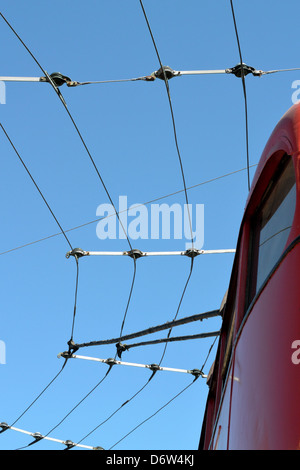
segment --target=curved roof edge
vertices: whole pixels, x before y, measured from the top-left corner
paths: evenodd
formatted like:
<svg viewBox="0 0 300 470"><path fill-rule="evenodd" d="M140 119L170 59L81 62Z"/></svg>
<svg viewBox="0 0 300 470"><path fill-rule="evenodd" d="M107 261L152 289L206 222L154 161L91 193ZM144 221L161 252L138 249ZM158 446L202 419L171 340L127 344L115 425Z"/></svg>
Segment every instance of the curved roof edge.
<svg viewBox="0 0 300 470"><path fill-rule="evenodd" d="M247 204L255 188L261 174L266 164L272 156L272 155L278 151L283 151L290 155L300 152L300 103L292 106L282 117L274 129L266 144L256 170L248 197Z"/></svg>

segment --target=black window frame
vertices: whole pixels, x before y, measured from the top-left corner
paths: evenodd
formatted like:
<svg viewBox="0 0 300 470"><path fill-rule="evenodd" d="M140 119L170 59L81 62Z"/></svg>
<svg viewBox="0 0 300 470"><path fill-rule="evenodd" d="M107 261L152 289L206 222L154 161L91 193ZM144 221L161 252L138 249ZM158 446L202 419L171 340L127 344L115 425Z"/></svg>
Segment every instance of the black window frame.
<svg viewBox="0 0 300 470"><path fill-rule="evenodd" d="M288 195L290 191L296 184L296 176L294 164L292 156L285 154L274 173L266 190L264 193L259 205L251 218L250 223L249 245L248 256L248 267L247 284L245 300L246 301L245 310L246 312L253 300L272 272L274 267L277 263L286 248L286 242L281 251L278 255L264 280L257 287L257 281L259 258L259 251L260 245L259 245L262 223L262 213L265 206L271 197L287 167L291 164L293 169L294 183L287 193ZM287 227L290 229L287 236L287 241L289 237L295 215L295 210L292 216L291 226ZM295 208L296 210L296 203L297 195L295 198ZM272 216L277 212L275 211Z"/></svg>

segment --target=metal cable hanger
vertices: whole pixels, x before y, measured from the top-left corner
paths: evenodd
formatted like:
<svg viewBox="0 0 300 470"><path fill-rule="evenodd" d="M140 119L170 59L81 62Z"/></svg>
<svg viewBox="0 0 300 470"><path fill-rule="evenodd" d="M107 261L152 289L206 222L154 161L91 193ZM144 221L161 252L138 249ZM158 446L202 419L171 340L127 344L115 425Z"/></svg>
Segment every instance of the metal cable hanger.
<svg viewBox="0 0 300 470"><path fill-rule="evenodd" d="M167 79L185 76L200 75L233 75L241 79L242 68L245 76L249 74L255 77L263 77L263 76L277 73L299 71L300 68L295 68L277 69L264 71L248 65L243 62L235 66L224 69L208 70L175 70L168 66L165 66L153 72L149 75L141 77L124 79L117 79L81 82L72 80L68 77L58 72L55 72L49 75L55 85L59 87L65 84L68 88L74 88L80 86L98 84L120 83L141 81L152 82L158 79L162 80L164 79L163 70L165 71ZM0 81L7 82L22 82L51 83L47 76L43 77L34 77L0 76Z"/></svg>
<svg viewBox="0 0 300 470"><path fill-rule="evenodd" d="M88 446L77 443L75 443L70 440L66 440L66 441L55 438L51 438L43 435L37 432L33 433L23 429L17 428L13 426L9 426L7 423L1 422L0 425L1 431L0 429L0 434L8 430L12 430L29 436L34 439L30 443L23 447L16 450L22 450L28 448L42 440L46 440L61 444L67 447L63 450L69 450L74 447L76 447L88 450L104 450L100 447L96 447Z"/></svg>

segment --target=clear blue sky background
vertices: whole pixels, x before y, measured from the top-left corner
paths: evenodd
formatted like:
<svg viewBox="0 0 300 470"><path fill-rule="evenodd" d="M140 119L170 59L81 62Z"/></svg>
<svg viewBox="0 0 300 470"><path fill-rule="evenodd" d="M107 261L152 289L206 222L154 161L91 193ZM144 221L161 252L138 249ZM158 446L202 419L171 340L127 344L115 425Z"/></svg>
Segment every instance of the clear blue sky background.
<svg viewBox="0 0 300 470"><path fill-rule="evenodd" d="M62 362L56 354L67 349L72 320L75 280L75 261L64 257L69 248L62 235L6 253L15 248L57 233L58 228L2 132L0 138L1 168L0 201L1 318L0 339L6 346L6 364L0 364L0 421L12 423L60 370ZM140 82L96 85L61 90L117 206L119 195L127 195L129 204L143 203L183 189L166 91L162 81ZM132 78L153 73L159 65L138 0L41 2L16 0L0 3L2 11L48 73L60 72L78 81ZM65 111L50 85L38 83L9 83L6 88L6 105L0 105L1 121L65 230L96 219L97 206L109 201ZM241 81L231 75L180 77L169 82L187 186L196 185L246 167L244 106ZM237 65L239 58L229 1L211 1L145 0L144 4L163 63L176 70L223 69ZM133 275L133 262L129 257L81 258L77 313L74 340L79 342L116 337L119 332ZM300 66L298 55L299 1L253 0L234 2L244 61L255 68L266 70ZM191 262L185 256L138 259L136 280L124 330L125 334L173 320ZM197 449L207 394L206 380L200 379L168 407L120 443L115 449ZM205 249L235 248L248 190L246 171L189 190L189 203L205 205ZM108 366L71 359L62 374L15 426L46 435L104 376ZM58 439L78 441L134 394L149 378L149 370L115 366L104 382L50 436ZM257 78L247 76L249 115L250 164L257 163L270 134L279 119L292 104L292 81L300 79L300 71ZM191 382L191 375L159 372L142 393L83 443L107 449ZM192 277L179 313L181 317L219 308L230 278L233 255L197 256ZM41 72L2 19L0 25L1 57L1 76L40 76ZM186 369L201 368L211 343L211 339L169 344L163 365ZM121 251L129 249L126 240L98 240L95 223L68 233L72 245L86 250ZM133 349L122 356L124 361L148 364L160 361L163 345ZM183 250L186 240L132 240L134 248L152 251ZM220 319L178 327L172 335L195 334L220 328ZM0 449L15 449L30 442L30 438L12 431L0 435ZM81 349L80 354L103 358L115 356L115 346ZM183 192L160 202L185 204ZM59 449L63 447L43 441L31 449ZM213 353L204 369L206 374L213 360Z"/></svg>

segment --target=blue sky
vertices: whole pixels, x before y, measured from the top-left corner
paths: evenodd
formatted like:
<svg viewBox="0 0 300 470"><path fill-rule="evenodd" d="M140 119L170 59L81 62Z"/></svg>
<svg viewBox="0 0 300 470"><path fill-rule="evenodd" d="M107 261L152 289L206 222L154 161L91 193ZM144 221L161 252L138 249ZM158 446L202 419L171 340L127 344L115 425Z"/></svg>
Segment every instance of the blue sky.
<svg viewBox="0 0 300 470"><path fill-rule="evenodd" d="M56 354L67 349L72 323L76 271L74 260L64 258L69 248L62 234L31 244L60 231L4 135L0 135L1 166L1 327L0 339L6 346L6 364L0 364L1 384L0 392L1 406L0 422L12 423L60 370L63 361ZM164 82L157 80L60 88L68 106L85 140L116 206L119 196L127 196L128 205L147 202L182 190L183 184L174 139L170 112ZM248 190L245 170L206 184L200 184L246 167L244 104L241 81L231 75L185 76L169 80L178 138L187 186L199 185L187 192L191 205L205 204L204 249L235 248ZM60 72L78 81L121 79L150 75L159 65L139 2L135 0L87 1L44 2L15 0L1 3L1 12L12 25L48 73ZM110 202L65 110L48 83L7 83L6 88L6 105L0 105L1 121L65 231L94 220L98 205ZM190 2L145 0L144 4L163 64L178 70L225 69L238 64L239 58L229 1ZM118 336L133 275L133 260L127 257L91 257L79 259L80 271L74 341L85 342ZM270 70L300 66L297 58L299 1L254 1L234 3L244 61L257 69ZM136 279L124 329L125 334L173 320L189 272L190 262L187 257L155 257L137 260ZM206 380L199 379L173 403L117 445L114 449L197 449L207 394ZM105 375L108 366L71 359L57 380L16 424L18 428L46 435ZM50 437L77 442L133 395L149 378L149 370L115 366L104 381L53 433ZM247 76L250 165L257 164L269 136L279 119L292 104L293 82L300 79L299 71L260 77ZM144 391L83 443L108 449L132 429L162 406L193 380L190 375L159 371ZM182 303L178 318L219 308L230 278L233 254L199 256L195 259L193 273ZM2 76L41 76L41 71L5 23L0 21ZM162 366L187 369L201 368L213 339L208 339L169 344ZM123 251L129 248L126 240L98 240L95 222L67 233L73 246L92 251ZM123 361L149 364L160 361L163 345L128 350L122 357ZM133 247L145 251L185 250L185 240L132 240ZM220 319L175 328L171 335L195 334L220 329ZM0 435L0 449L14 449L28 444L30 439L19 433L8 431ZM114 357L116 347L112 346L82 349L79 354L103 358ZM184 192L160 201L170 204L185 204ZM58 449L62 446L43 441L31 449ZM213 360L214 350L205 368L206 374Z"/></svg>

